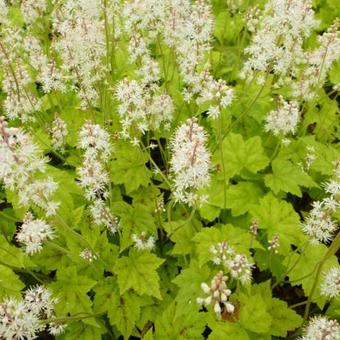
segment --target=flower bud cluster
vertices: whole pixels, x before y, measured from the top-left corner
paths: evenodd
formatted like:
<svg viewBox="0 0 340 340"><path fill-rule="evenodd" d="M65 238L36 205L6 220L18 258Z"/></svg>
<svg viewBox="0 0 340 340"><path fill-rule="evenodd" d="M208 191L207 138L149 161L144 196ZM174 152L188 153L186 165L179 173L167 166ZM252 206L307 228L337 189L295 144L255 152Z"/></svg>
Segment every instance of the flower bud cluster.
<svg viewBox="0 0 340 340"><path fill-rule="evenodd" d="M208 284L204 283L201 284L201 288L207 296L205 297L200 297L196 299L196 302L201 305L205 305L206 306L212 304L215 312L218 318L221 318L221 314L226 311L231 314L235 312L235 306L229 301L229 297L231 294L231 290L227 288L226 282L228 277L224 275L222 271L219 271L212 280L210 287Z"/></svg>
<svg viewBox="0 0 340 340"><path fill-rule="evenodd" d="M213 256L213 262L217 265L223 265L229 272L232 278L237 279L246 284L251 282L251 275L252 265L248 259L245 255L236 253L235 249L226 242L228 241L224 241L217 244L211 246L210 251Z"/></svg>
<svg viewBox="0 0 340 340"><path fill-rule="evenodd" d="M174 194L176 201L186 203L189 205L193 205L203 199L196 191L203 188L209 184L210 155L206 147L207 140L207 136L203 128L198 125L196 117L189 119L177 129L174 136L171 141L170 147L172 152L172 157L170 162L171 166L171 170L174 182Z"/></svg>
<svg viewBox="0 0 340 340"><path fill-rule="evenodd" d="M31 213L27 213L25 217L22 225L19 231L16 236L17 241L25 245L25 250L27 255L32 255L42 250L43 243L54 238L54 231L51 226L41 219L35 219Z"/></svg>
<svg viewBox="0 0 340 340"><path fill-rule="evenodd" d="M79 255L82 258L86 261L91 263L92 262L97 259L97 255L93 253L90 249L86 248L84 249L83 249Z"/></svg>
<svg viewBox="0 0 340 340"><path fill-rule="evenodd" d="M6 299L0 303L0 339L36 339L39 333L45 330L46 326L42 321L51 318L54 314L54 306L58 301L54 298L53 298L49 290L42 286L38 286L29 289L25 292L23 300L19 300L11 298ZM56 336L62 333L67 325L64 324L49 323L47 330L50 334Z"/></svg>
<svg viewBox="0 0 340 340"><path fill-rule="evenodd" d="M269 240L268 250L276 254L278 253L278 249L280 245L280 237L277 233L276 236L275 234L271 240Z"/></svg>
<svg viewBox="0 0 340 340"><path fill-rule="evenodd" d="M305 330L304 335L299 340L336 340L340 339L340 327L339 323L335 320L330 320L325 317L321 316L316 316L310 320Z"/></svg>

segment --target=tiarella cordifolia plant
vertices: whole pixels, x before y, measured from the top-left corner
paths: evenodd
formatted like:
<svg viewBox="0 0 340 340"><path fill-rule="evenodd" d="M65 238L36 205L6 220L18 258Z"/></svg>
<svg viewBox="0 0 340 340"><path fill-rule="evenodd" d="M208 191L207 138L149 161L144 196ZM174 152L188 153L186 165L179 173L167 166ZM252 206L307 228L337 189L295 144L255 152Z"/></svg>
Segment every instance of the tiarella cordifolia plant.
<svg viewBox="0 0 340 340"><path fill-rule="evenodd" d="M62 334L66 326L62 324L49 323L48 319L54 315L54 305L56 304L57 300L53 298L50 291L46 288L42 286L30 287L25 292L22 300L10 298L1 301L0 306L0 336L4 339L35 339L39 333L47 327L47 331L52 335L57 335Z"/></svg>
<svg viewBox="0 0 340 340"><path fill-rule="evenodd" d="M264 339L339 339L339 275L340 165L339 130L340 59L339 6L335 0L58 0L0 0L0 338L5 340L54 338L71 340L86 339L222 339L241 340Z"/></svg>

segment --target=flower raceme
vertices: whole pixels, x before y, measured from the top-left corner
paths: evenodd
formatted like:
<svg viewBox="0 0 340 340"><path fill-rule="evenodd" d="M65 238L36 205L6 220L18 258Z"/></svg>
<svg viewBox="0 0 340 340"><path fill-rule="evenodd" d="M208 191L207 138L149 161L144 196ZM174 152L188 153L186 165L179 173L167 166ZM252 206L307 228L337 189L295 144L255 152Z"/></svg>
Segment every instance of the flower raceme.
<svg viewBox="0 0 340 340"><path fill-rule="evenodd" d="M177 129L171 141L170 147L172 154L171 165L171 169L174 185L174 194L176 201L186 203L191 206L202 201L206 198L197 192L197 190L205 188L209 183L210 155L206 147L207 140L207 136L203 128L198 125L196 117L189 119Z"/></svg>
<svg viewBox="0 0 340 340"><path fill-rule="evenodd" d="M221 314L226 311L231 314L235 311L235 307L232 303L228 301L229 297L231 294L231 290L227 288L226 282L228 279L228 277L224 275L222 271L219 271L214 277L211 282L210 287L208 284L204 283L201 284L201 288L207 296L203 298L200 297L196 299L196 302L201 305L205 305L206 306L212 304L214 305L214 311L219 319L221 318Z"/></svg>
<svg viewBox="0 0 340 340"><path fill-rule="evenodd" d="M19 200L20 206L36 206L45 211L46 216L51 216L56 214L59 203L52 200L52 197L58 186L56 182L50 177L46 179L37 179L37 176L44 173L46 169L47 158L43 157L37 145L33 143L31 137L20 128L10 128L4 118L0 116L0 179L4 184L6 188L17 192Z"/></svg>

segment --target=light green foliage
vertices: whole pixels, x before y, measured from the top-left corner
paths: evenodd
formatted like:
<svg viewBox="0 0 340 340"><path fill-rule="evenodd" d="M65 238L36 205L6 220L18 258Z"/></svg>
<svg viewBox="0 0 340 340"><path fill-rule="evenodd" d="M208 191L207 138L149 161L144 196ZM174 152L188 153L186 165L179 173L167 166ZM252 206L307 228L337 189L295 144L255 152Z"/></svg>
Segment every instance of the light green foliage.
<svg viewBox="0 0 340 340"><path fill-rule="evenodd" d="M243 170L248 170L252 172L256 172L266 167L269 161L264 152L261 142L261 138L255 137L249 139L245 141L241 135L230 133L224 140L222 145L223 153L223 161L221 158L221 154L219 151L215 153L214 158L215 163L220 165L224 164L226 175L230 178L237 174L241 174Z"/></svg>
<svg viewBox="0 0 340 340"><path fill-rule="evenodd" d="M118 143L115 148L114 153L115 158L111 164L111 178L113 183L118 184L125 184L126 192L129 193L137 189L141 185L147 186L149 182L150 178L150 172L144 165L147 160L146 155L138 148L133 146L129 143Z"/></svg>
<svg viewBox="0 0 340 340"><path fill-rule="evenodd" d="M269 194L261 199L258 205L252 209L251 213L253 217L258 223L260 228L266 229L269 240L276 234L280 235L280 245L279 252L285 255L290 251L290 244L294 244L301 245L305 238L301 230L299 216L294 210L291 204L285 201L276 198L271 194Z"/></svg>
<svg viewBox="0 0 340 340"><path fill-rule="evenodd" d="M32 338L21 335L3 335L4 303L9 299L24 300L26 291L39 285L46 287L57 300L49 315L39 314L42 323L66 326L64 331L54 337L58 340L201 340L265 340L294 339L301 336L309 318L319 314L334 319L340 319L339 297L328 298L320 288L328 270L339 266L339 192L335 183L327 193L327 182L339 182L340 156L339 98L340 94L340 61L336 59L337 47L318 51L321 36L340 15L339 0L311 0L319 27L300 28L299 12L291 14L295 24L280 25L283 35L268 41L262 35L253 62L261 69L242 74L251 56L252 44L261 27L252 27L253 22L262 21L271 0L168 0L46 1L46 8L38 8L44 1L0 1L0 340ZM322 208L315 218L314 230L327 221L334 230L328 239L312 243L305 227L311 210L321 202ZM275 124L281 127L296 119L296 126L285 134L268 128L269 113L279 112L283 100L297 110L295 118L287 109ZM29 219L45 221L51 228L51 238L39 240L41 230L25 231ZM303 4L309 0L275 0L281 9ZM289 59L264 56L257 53L270 47L269 55L277 44L277 55L284 51ZM291 25L297 31L311 31L309 36L294 38L286 34ZM40 181L52 180L58 183L55 192L52 184L31 189ZM45 162L23 162L26 156L45 158ZM50 337L47 328L35 334L37 339ZM65 126L55 132L55 117L63 120ZM55 215L41 205L58 204ZM218 244L229 254L212 254ZM39 246L30 255L26 249L30 242ZM303 85L303 95L313 94L307 99L294 92ZM33 140L24 147L20 150L20 142L26 138ZM289 53L296 48L300 53L290 61ZM61 149L54 142L58 136L63 138ZM61 79L66 88L52 87ZM30 235L23 241L17 236L25 232ZM297 44L287 50L285 44L291 41ZM179 143L175 136L179 131L184 142ZM129 91L122 89L122 83L130 85ZM249 281L240 275L247 270ZM314 82L312 91L307 85L309 80ZM84 126L91 126L84 138ZM308 59L312 54L314 62L309 66ZM318 67L318 56L325 56Z"/></svg>
<svg viewBox="0 0 340 340"><path fill-rule="evenodd" d="M164 261L153 254L146 252L141 252L133 249L129 251L129 256L125 256L120 258L115 265L114 270L118 277L118 284L120 289L120 293L122 294L131 288L139 294L142 295L144 294L157 297L159 300L161 298L159 283L159 277L156 270Z"/></svg>

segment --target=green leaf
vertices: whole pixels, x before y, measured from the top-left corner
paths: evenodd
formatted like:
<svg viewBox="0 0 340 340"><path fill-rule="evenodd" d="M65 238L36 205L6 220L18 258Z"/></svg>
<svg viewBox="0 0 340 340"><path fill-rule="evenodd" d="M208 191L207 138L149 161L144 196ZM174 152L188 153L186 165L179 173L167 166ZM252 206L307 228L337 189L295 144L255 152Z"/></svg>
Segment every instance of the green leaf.
<svg viewBox="0 0 340 340"><path fill-rule="evenodd" d="M245 169L255 173L264 168L268 165L269 161L268 157L265 154L261 142L261 138L257 136L244 141L242 136L238 134L230 133L224 140L222 144L223 152L223 162L220 150L216 152L213 157L214 163L220 165L221 169L223 163L227 176L230 178L237 174L241 174L241 171Z"/></svg>
<svg viewBox="0 0 340 340"><path fill-rule="evenodd" d="M288 268L292 268L288 275L291 281L296 285L301 284L307 297L310 293L314 283L315 275L315 269L317 264L324 256L328 252L328 247L322 244L309 244L300 254L294 253L291 257L287 257L284 261L284 263ZM313 301L317 303L322 309L326 301L326 297L322 296L320 290L320 283L313 297ZM323 272L327 272L330 268L338 266L338 262L336 257L332 256L325 262L322 268Z"/></svg>
<svg viewBox="0 0 340 340"><path fill-rule="evenodd" d="M252 294L260 294L264 302L265 307L267 312L271 315L272 319L269 334L282 337L286 337L288 331L294 330L302 324L303 319L296 312L289 308L288 309L287 303L276 298L272 298L271 280L266 281L252 286Z"/></svg>
<svg viewBox="0 0 340 340"><path fill-rule="evenodd" d="M108 314L111 325L115 325L125 338L123 339L128 339L132 332L134 327L140 316L141 308L144 302L142 298L136 295L133 292L129 291L121 296L117 294L112 296L111 301L111 305L109 309Z"/></svg>
<svg viewBox="0 0 340 340"><path fill-rule="evenodd" d="M111 207L112 213L116 216L120 218L120 224L122 231L123 236L120 245L121 251L133 244L131 237L133 233L137 233L145 232L150 234L155 235L157 229L153 215L141 204L135 204L135 206L128 205L128 204L122 201L114 202Z"/></svg>
<svg viewBox="0 0 340 340"><path fill-rule="evenodd" d="M299 246L306 238L301 231L299 215L294 210L291 204L285 201L276 199L271 193L260 199L259 205L252 209L251 213L253 217L258 223L260 228L267 229L267 235L269 240L277 233L280 237L280 246L278 250L280 254L287 254L290 250L290 245L293 244Z"/></svg>
<svg viewBox="0 0 340 340"><path fill-rule="evenodd" d="M210 251L211 246L223 241L227 241L229 245L233 246L237 252L248 255L251 236L249 232L233 226L231 225L226 225L219 228L215 226L208 228L203 228L201 232L197 233L193 239L197 243L196 247L196 251L198 256L199 265L201 266L209 261L211 261L213 256Z"/></svg>
<svg viewBox="0 0 340 340"><path fill-rule="evenodd" d="M21 297L21 293L20 292L25 286L16 274L9 268L5 266L1 265L0 266L0 299L4 299L2 298L9 296L14 296Z"/></svg>
<svg viewBox="0 0 340 340"><path fill-rule="evenodd" d="M172 302L165 310L160 316L156 316L155 328L155 332L154 339L177 339L181 340L192 339L202 339L202 334L205 328L205 316L201 313L187 313L180 307L175 303L177 302Z"/></svg>
<svg viewBox="0 0 340 340"><path fill-rule="evenodd" d="M111 163L111 177L112 181L116 184L125 184L126 192L129 193L139 188L141 185L145 186L149 185L151 172L146 168L145 164L148 159L140 149L131 145L131 143L126 142L122 142L118 144L115 150L115 159Z"/></svg>
<svg viewBox="0 0 340 340"><path fill-rule="evenodd" d="M291 193L301 198L302 194L300 188L301 186L309 188L317 185L309 175L301 171L298 167L294 165L288 160L277 159L272 162L272 169L273 173L265 175L265 183L267 187L271 188L274 193L277 194L281 191L288 193Z"/></svg>
<svg viewBox="0 0 340 340"><path fill-rule="evenodd" d="M0 211L0 230L5 237L11 239L14 235L16 231L16 227L15 223L17 222L17 218L15 217L15 213L13 209L7 208Z"/></svg>
<svg viewBox="0 0 340 340"><path fill-rule="evenodd" d="M240 183L230 186L227 191L226 207L231 209L233 216L238 216L250 211L253 206L257 204L259 200L263 195L263 191L261 187L253 183L249 182L240 182Z"/></svg>
<svg viewBox="0 0 340 340"><path fill-rule="evenodd" d="M0 235L0 261L5 264L7 264L12 267L22 268L26 265L24 264L30 263L30 260L26 257L25 257L23 252L18 248L8 243L8 241L3 237L5 236Z"/></svg>
<svg viewBox="0 0 340 340"><path fill-rule="evenodd" d="M292 309L288 308L287 303L276 298L272 298L272 305L269 312L272 317L272 322L270 332L273 336L286 337L288 331L292 331L301 326L302 322L303 322L303 318L299 315Z"/></svg>
<svg viewBox="0 0 340 340"><path fill-rule="evenodd" d="M244 328L256 333L269 333L272 320L271 315L267 312L267 308L266 303L262 296L259 293L250 295L242 293L239 296L240 306L240 310L239 319L240 323Z"/></svg>
<svg viewBox="0 0 340 340"><path fill-rule="evenodd" d="M210 340L218 340L222 339L229 340L250 340L246 330L238 323L233 323L229 322L212 320L209 324L209 329L210 327L212 331L208 338Z"/></svg>
<svg viewBox="0 0 340 340"><path fill-rule="evenodd" d="M193 219L189 221L181 220L167 222L162 225L170 238L175 244L174 248L172 250L171 254L181 255L190 254L194 252L195 244L192 239L197 232L201 230L201 224L197 219Z"/></svg>
<svg viewBox="0 0 340 340"><path fill-rule="evenodd" d="M150 296L154 296L161 300L158 274L156 270L165 260L159 258L155 255L144 251L139 251L135 249L131 249L128 256L124 256L117 260L114 270L118 277L118 284L120 289L120 293L122 294L131 288L141 295L145 294Z"/></svg>
<svg viewBox="0 0 340 340"><path fill-rule="evenodd" d="M180 308L190 303L193 303L193 297L200 297L203 293L201 287L201 282L210 282L211 278L211 271L207 265L199 266L199 262L192 260L189 268L183 269L180 273L173 281L179 288L176 298ZM196 310L198 310L200 306L196 305Z"/></svg>
<svg viewBox="0 0 340 340"><path fill-rule="evenodd" d="M97 284L94 289L96 293L94 301L94 308L95 312L107 312L111 325L113 325L121 332L125 339L128 339L132 332L136 323L140 317L141 307L148 303L148 299L135 295L132 291L128 291L120 297L116 280L112 277L108 277Z"/></svg>
<svg viewBox="0 0 340 340"><path fill-rule="evenodd" d="M59 299L59 302L56 307L56 310L59 315L82 313L86 312L88 313L92 313L92 302L87 294L96 283L96 281L90 279L86 276L78 274L76 267L71 267L65 268L57 270L57 281L50 284L49 286ZM93 319L87 319L83 322L96 325Z"/></svg>
<svg viewBox="0 0 340 340"><path fill-rule="evenodd" d="M58 335L58 340L101 340L102 338L102 334L104 334L106 330L104 326L99 324L95 326L89 325L81 321L77 321L79 322L73 322L67 325L65 333L64 333L59 336Z"/></svg>

